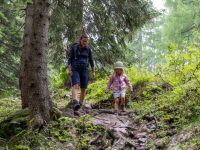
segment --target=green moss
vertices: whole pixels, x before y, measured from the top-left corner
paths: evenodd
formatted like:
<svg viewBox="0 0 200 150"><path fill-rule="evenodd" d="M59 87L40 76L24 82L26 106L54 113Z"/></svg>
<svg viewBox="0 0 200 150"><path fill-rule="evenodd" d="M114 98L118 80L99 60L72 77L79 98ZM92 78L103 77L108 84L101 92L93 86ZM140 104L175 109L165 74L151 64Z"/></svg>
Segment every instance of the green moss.
<svg viewBox="0 0 200 150"><path fill-rule="evenodd" d="M25 129L26 129L28 125L28 121L30 120L28 110L26 109L22 110L20 110L15 112L11 114L5 119L0 122L0 129L1 127L0 133L0 137L5 138L10 138L10 137L15 135L19 133Z"/></svg>
<svg viewBox="0 0 200 150"><path fill-rule="evenodd" d="M15 150L32 150L28 147L23 145L18 145L14 147L17 149Z"/></svg>
<svg viewBox="0 0 200 150"><path fill-rule="evenodd" d="M90 101L90 102L94 104L99 103L99 102L107 99L111 96L110 94L106 94L105 92L108 79L108 78L106 79L102 79L90 84L89 85L87 90L87 94L86 99Z"/></svg>
<svg viewBox="0 0 200 150"><path fill-rule="evenodd" d="M0 99L0 120L2 120L8 116L10 114L16 111L16 110L20 110L21 108L21 100L18 98L8 97L10 98L6 98Z"/></svg>
<svg viewBox="0 0 200 150"><path fill-rule="evenodd" d="M59 118L57 121L52 121L42 130L38 133L37 131L29 129L23 131L18 134L7 143L9 149L13 150L18 149L31 149L35 150L42 149L48 150L61 149L70 149L70 146L74 147L77 149L88 149L93 146L88 142L92 139L93 136L102 135L103 137L106 133L106 130L101 126L95 126L90 123L94 119L87 115L84 116L80 117L79 119L64 117Z"/></svg>

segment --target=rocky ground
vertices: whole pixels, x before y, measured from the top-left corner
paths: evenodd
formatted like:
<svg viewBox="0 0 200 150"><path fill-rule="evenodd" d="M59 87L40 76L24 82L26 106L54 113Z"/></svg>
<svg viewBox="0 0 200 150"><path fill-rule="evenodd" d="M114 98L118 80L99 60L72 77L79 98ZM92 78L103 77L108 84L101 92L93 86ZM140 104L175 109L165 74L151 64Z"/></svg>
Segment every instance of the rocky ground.
<svg viewBox="0 0 200 150"><path fill-rule="evenodd" d="M80 111L80 115L74 114L73 110L69 108L67 109L62 109L62 110L64 114L65 115L69 117L80 117L81 116L87 114L94 118L92 122L95 125L102 125L106 130L112 139L112 150L122 150L127 149L144 150L148 150L148 145L147 147L149 133L152 129L156 128L156 124L155 120L151 119L142 121L138 120L136 115L132 112L120 112L118 115L114 114L112 110L104 109L96 109L98 108L93 109L90 105L85 105ZM102 146L97 149L108 149L108 144L107 146L105 140L100 140L103 141ZM92 143L94 143L100 139L100 137L97 137L93 139Z"/></svg>

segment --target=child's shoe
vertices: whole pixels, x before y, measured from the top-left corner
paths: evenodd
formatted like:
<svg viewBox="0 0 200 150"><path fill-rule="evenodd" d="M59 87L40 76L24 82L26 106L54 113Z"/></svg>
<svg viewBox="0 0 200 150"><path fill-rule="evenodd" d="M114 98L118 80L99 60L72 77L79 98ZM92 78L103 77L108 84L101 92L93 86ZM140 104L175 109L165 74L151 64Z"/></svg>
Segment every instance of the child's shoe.
<svg viewBox="0 0 200 150"><path fill-rule="evenodd" d="M118 110L114 110L114 115L118 115L119 114Z"/></svg>
<svg viewBox="0 0 200 150"><path fill-rule="evenodd" d="M121 108L122 112L127 112L126 107L125 109L125 105L121 105Z"/></svg>

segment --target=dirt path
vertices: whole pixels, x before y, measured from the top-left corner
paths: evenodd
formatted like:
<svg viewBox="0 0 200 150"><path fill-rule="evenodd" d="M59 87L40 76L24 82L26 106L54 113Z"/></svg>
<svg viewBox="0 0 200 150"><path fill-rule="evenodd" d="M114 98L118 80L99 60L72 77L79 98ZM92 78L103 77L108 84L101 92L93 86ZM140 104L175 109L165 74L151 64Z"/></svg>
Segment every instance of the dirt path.
<svg viewBox="0 0 200 150"><path fill-rule="evenodd" d="M147 144L148 142L148 132L150 129L155 127L155 122L151 122L153 121L151 119L150 122L144 121L140 121L136 119L135 120L136 116L133 112L123 113L122 112L118 115L116 115L111 111L113 110L95 109L90 108L92 107L84 107L84 108L80 110L81 114L82 115L87 114L93 117L95 119L91 122L95 125L101 125L105 127L108 133L112 138L113 139L112 146L112 150L121 150L128 149L133 150L131 149L138 150L147 150L148 148ZM67 108L69 109L62 110L65 115L69 117L79 117L75 115L74 114L72 110L72 109ZM100 147L99 150L101 149Z"/></svg>

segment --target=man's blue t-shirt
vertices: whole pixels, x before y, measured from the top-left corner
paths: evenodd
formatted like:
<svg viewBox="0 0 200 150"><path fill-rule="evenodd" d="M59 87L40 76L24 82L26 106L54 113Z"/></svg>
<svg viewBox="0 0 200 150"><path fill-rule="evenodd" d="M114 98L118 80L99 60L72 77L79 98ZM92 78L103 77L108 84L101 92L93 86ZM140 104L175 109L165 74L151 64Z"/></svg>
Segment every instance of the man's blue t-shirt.
<svg viewBox="0 0 200 150"><path fill-rule="evenodd" d="M80 48L78 44L73 44L71 48L68 60L68 65L72 64L71 65L73 66L75 64L84 64L89 65L89 62L90 64L93 69L94 65L94 64L92 56L91 49L88 47L84 48Z"/></svg>

